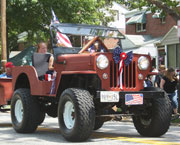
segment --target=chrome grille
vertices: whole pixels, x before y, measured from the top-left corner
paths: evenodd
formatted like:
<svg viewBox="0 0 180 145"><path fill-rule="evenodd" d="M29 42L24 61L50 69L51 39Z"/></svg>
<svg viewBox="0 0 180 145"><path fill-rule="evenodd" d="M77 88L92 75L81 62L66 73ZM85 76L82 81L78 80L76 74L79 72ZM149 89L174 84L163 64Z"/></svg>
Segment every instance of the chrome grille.
<svg viewBox="0 0 180 145"><path fill-rule="evenodd" d="M124 65L122 77L123 79L123 83L124 89L133 88L137 87L136 86L136 65L135 61L133 61L127 66ZM119 64L115 64L113 60L110 64L110 77L111 75L110 79L111 77L110 83L110 87L117 88L118 88L118 72Z"/></svg>

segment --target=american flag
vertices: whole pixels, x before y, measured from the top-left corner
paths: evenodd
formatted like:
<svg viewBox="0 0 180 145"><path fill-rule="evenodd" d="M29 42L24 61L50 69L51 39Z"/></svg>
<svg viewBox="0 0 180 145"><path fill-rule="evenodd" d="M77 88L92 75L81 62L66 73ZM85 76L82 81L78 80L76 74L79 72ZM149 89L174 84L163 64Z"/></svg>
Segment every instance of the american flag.
<svg viewBox="0 0 180 145"><path fill-rule="evenodd" d="M56 33L57 43L63 46L68 47L72 47L72 45L69 39L66 35L61 33L57 31ZM53 10L51 9L52 16L51 25L53 24L57 24L60 23Z"/></svg>
<svg viewBox="0 0 180 145"><path fill-rule="evenodd" d="M126 94L125 97L125 104L128 105L142 105L143 103L143 94Z"/></svg>

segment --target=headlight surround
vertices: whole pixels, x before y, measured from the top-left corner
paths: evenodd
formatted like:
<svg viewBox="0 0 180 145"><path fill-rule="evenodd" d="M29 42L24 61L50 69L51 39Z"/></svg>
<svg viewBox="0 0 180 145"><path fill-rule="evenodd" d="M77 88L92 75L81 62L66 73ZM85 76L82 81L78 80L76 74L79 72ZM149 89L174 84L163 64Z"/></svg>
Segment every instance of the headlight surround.
<svg viewBox="0 0 180 145"><path fill-rule="evenodd" d="M138 60L138 66L140 70L147 70L150 64L149 59L147 57L143 56L141 56Z"/></svg>
<svg viewBox="0 0 180 145"><path fill-rule="evenodd" d="M109 62L108 58L104 55L103 56L102 54L98 56L96 62L97 67L100 69L104 69L108 67L109 63Z"/></svg>

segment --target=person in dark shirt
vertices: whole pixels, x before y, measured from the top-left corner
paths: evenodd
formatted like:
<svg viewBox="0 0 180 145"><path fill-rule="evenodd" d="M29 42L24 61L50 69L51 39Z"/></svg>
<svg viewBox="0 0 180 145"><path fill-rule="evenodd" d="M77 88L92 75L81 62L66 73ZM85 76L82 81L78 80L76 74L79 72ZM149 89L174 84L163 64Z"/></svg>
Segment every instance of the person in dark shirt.
<svg viewBox="0 0 180 145"><path fill-rule="evenodd" d="M148 75L144 82L144 87L152 87L153 85L151 80L152 76Z"/></svg>
<svg viewBox="0 0 180 145"><path fill-rule="evenodd" d="M172 106L173 108L174 114L178 114L178 106L177 93L176 88L177 90L177 85L178 81L175 75L175 70L173 68L169 68L165 74L166 75L162 77L160 85L160 88L164 89L166 93L167 93L169 98L171 101Z"/></svg>
<svg viewBox="0 0 180 145"><path fill-rule="evenodd" d="M158 76L157 74L155 78L154 85L155 87L159 87L160 89L160 83L162 78L163 78L165 71L165 67L164 66L160 66L159 69L159 71Z"/></svg>
<svg viewBox="0 0 180 145"><path fill-rule="evenodd" d="M47 54L48 53L47 50L47 44L45 42L42 42L38 43L37 47L37 51L38 53ZM53 72L54 69L53 65L54 59L53 55L51 55L49 59L49 71Z"/></svg>

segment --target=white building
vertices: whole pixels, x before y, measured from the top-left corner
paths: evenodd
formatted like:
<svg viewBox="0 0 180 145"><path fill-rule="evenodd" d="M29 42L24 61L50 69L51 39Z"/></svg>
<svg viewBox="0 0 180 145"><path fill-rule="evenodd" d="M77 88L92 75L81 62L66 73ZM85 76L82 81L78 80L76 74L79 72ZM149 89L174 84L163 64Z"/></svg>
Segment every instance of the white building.
<svg viewBox="0 0 180 145"><path fill-rule="evenodd" d="M126 52L133 51L133 53L140 54L149 54L151 57L152 61L152 65L157 68L158 68L158 55L157 46L155 44L160 42L162 38L162 37L153 38L149 35L125 35L125 39L122 40L122 46L124 51Z"/></svg>
<svg viewBox="0 0 180 145"><path fill-rule="evenodd" d="M126 24L125 21L125 13L129 12L128 11L128 9L127 9L121 5L115 2L114 3L113 1L112 6L110 9L112 12L113 10L115 14L114 15L114 20L113 22L109 22L108 25L108 26L112 27L116 27L117 28L123 33L125 33ZM106 11L105 14L106 12L106 16L110 16L110 13Z"/></svg>

